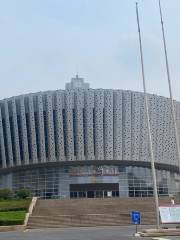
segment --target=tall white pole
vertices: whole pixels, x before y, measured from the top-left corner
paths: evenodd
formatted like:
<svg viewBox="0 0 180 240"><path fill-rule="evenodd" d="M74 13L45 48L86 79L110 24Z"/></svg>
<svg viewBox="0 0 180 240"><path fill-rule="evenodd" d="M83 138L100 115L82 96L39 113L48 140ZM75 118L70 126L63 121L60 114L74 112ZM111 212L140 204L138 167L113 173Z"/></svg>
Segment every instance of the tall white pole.
<svg viewBox="0 0 180 240"><path fill-rule="evenodd" d="M178 158L178 162L179 172L180 170L180 152L179 139L177 127L175 112L174 102L173 97L171 84L171 80L169 66L167 51L166 42L164 27L162 13L161 5L161 1L159 0L159 6L161 22L162 32L163 41L165 57L166 65L167 75L169 90L171 104L171 108L173 120L175 133L176 143Z"/></svg>
<svg viewBox="0 0 180 240"><path fill-rule="evenodd" d="M155 201L156 215L156 225L158 229L160 227L159 218L159 204L157 187L156 174L155 167L152 141L151 128L149 115L148 104L147 94L146 89L146 85L144 68L143 53L142 44L140 27L139 18L138 8L138 4L136 1L136 9L137 21L139 37L140 53L141 62L142 74L143 83L144 95L145 105L147 122L148 134L149 139L149 143L151 159L151 165L153 184L153 189Z"/></svg>

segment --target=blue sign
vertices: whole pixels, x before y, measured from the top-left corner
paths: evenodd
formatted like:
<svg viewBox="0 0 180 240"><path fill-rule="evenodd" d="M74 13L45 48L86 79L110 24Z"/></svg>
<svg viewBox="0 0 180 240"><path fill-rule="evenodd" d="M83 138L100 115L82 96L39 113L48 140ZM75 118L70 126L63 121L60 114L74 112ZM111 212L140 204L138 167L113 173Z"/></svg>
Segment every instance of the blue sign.
<svg viewBox="0 0 180 240"><path fill-rule="evenodd" d="M132 223L137 225L140 224L141 220L141 215L139 211L132 211Z"/></svg>

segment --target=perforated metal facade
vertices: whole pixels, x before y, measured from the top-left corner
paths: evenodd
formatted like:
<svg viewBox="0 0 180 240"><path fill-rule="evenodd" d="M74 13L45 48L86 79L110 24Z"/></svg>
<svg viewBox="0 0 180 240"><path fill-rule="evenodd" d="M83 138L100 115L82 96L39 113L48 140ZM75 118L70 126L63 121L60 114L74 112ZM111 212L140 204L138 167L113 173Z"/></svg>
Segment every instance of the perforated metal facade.
<svg viewBox="0 0 180 240"><path fill-rule="evenodd" d="M74 90L68 90L52 91L26 95L11 98L0 101L0 168L5 168L47 162L65 161L106 160L150 161L149 149L143 93L117 90L89 89L88 90L78 89ZM169 99L153 95L148 95L153 141L153 145L156 162L171 165L178 166L174 130ZM176 102L176 111L178 128L180 134L180 103Z"/></svg>

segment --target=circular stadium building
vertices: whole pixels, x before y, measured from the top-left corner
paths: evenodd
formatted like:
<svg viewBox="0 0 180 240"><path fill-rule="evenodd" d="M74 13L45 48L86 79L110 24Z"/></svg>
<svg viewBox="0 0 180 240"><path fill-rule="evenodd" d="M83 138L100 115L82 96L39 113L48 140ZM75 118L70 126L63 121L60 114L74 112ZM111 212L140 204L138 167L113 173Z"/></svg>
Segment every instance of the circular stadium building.
<svg viewBox="0 0 180 240"><path fill-rule="evenodd" d="M0 188L8 188L15 190L24 188L30 189L33 195L45 198L89 198L153 196L149 145L145 110L144 97L143 93L130 91L105 89L91 89L88 84L84 83L83 79L76 76L71 82L66 85L66 90L51 91L34 93L5 99L0 101ZM159 195L166 195L179 192L179 180L178 161L174 128L169 98L148 94L150 118L152 133L158 189ZM180 103L175 102L176 115L178 128L180 136Z"/></svg>

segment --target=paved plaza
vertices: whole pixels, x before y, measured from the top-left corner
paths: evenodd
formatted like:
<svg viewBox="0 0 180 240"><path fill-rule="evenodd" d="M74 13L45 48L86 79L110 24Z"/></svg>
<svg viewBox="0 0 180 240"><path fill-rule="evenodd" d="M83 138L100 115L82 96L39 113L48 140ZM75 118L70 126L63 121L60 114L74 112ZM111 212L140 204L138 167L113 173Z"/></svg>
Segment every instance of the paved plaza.
<svg viewBox="0 0 180 240"><path fill-rule="evenodd" d="M124 227L105 227L79 228L75 228L53 229L45 229L31 230L27 230L23 232L12 232L0 233L0 240L36 240L34 239L43 240L120 240L141 239L153 239L151 238L143 238L133 237L134 230L135 230L134 226L128 226ZM162 239L167 239L176 240L180 239L180 237L165 237Z"/></svg>

